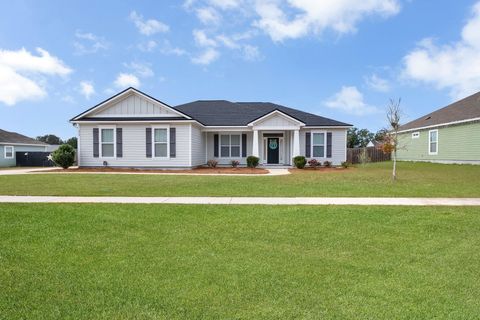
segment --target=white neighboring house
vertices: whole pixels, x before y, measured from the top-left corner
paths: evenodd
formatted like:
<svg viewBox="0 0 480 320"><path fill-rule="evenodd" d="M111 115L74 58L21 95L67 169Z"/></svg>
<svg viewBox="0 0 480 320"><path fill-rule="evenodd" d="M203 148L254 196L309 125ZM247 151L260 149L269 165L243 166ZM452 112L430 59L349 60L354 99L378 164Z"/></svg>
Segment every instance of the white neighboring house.
<svg viewBox="0 0 480 320"><path fill-rule="evenodd" d="M209 159L216 159L220 165L230 165L232 160L237 160L244 166L248 155L259 156L261 165L292 165L293 156L302 155L322 161L331 161L335 166L346 160L346 135L349 124L272 103L254 102L231 102L223 100L197 101L172 107L134 88L129 88L89 109L70 120L78 129L78 164L82 167L99 167L104 165L114 167L187 168L205 165Z"/></svg>

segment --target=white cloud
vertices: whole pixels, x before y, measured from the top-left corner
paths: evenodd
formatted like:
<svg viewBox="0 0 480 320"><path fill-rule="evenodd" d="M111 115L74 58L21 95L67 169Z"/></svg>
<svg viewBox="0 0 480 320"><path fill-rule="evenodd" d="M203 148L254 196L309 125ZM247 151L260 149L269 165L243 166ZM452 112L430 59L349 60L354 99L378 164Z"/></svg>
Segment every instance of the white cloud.
<svg viewBox="0 0 480 320"><path fill-rule="evenodd" d="M114 85L119 88L134 87L136 88L140 87L140 81L137 76L133 74L125 73L120 73L114 82Z"/></svg>
<svg viewBox="0 0 480 320"><path fill-rule="evenodd" d="M217 46L217 45L216 41L212 39L207 36L205 31L204 30L200 30L196 29L192 31L194 38L195 42L198 46L205 47L213 47Z"/></svg>
<svg viewBox="0 0 480 320"><path fill-rule="evenodd" d="M81 81L80 84L80 88L79 90L82 95L88 100L94 93L95 95L95 90L92 82L86 81Z"/></svg>
<svg viewBox="0 0 480 320"><path fill-rule="evenodd" d="M207 48L203 53L198 56L192 58L191 61L196 64L205 65L207 65L211 63L217 59L220 55L220 54L216 49L212 48Z"/></svg>
<svg viewBox="0 0 480 320"><path fill-rule="evenodd" d="M153 40L146 41L148 42L138 44L138 46L137 46L140 51L148 52L152 52L157 46L157 42Z"/></svg>
<svg viewBox="0 0 480 320"><path fill-rule="evenodd" d="M242 2L241 0L209 0L209 3L224 10L238 8Z"/></svg>
<svg viewBox="0 0 480 320"><path fill-rule="evenodd" d="M36 56L23 48L17 51L4 50L0 49L0 101L7 105L13 105L20 101L27 100L36 100L45 97L47 93L44 87L45 76L66 76L73 71L59 59L42 48L36 48L36 52L40 55Z"/></svg>
<svg viewBox="0 0 480 320"><path fill-rule="evenodd" d="M169 31L169 26L157 20L153 19L144 20L143 16L139 14L135 11L130 12L130 19L135 25L140 33L144 35L149 36L158 33L164 33Z"/></svg>
<svg viewBox="0 0 480 320"><path fill-rule="evenodd" d="M420 42L416 48L404 57L404 65L403 78L419 81L433 86L439 89L448 89L453 99L461 98L480 90L480 2L477 2L472 9L472 15L463 28L459 42L441 46L436 45L432 39L425 39Z"/></svg>
<svg viewBox="0 0 480 320"><path fill-rule="evenodd" d="M31 55L33 54L23 48L17 51L0 50L0 65L9 67L19 72L23 71L40 73L50 75L57 75L64 76L69 74L73 71L59 59L51 55L45 50L41 48L36 48L36 50L39 54L39 56Z"/></svg>
<svg viewBox="0 0 480 320"><path fill-rule="evenodd" d="M214 8L210 7L204 7L196 10L196 13L197 17L203 24L208 25L217 25L220 23L221 17L220 15Z"/></svg>
<svg viewBox="0 0 480 320"><path fill-rule="evenodd" d="M172 46L172 45L168 40L164 40L163 44L160 50L161 53L167 55L171 55L182 56L187 54L187 51L183 49L176 47Z"/></svg>
<svg viewBox="0 0 480 320"><path fill-rule="evenodd" d="M141 77L151 77L155 74L151 68L150 64L137 62L132 62L130 63L124 63L124 66L130 69L134 70L135 74L136 74Z"/></svg>
<svg viewBox="0 0 480 320"><path fill-rule="evenodd" d="M390 91L390 85L389 81L380 77L376 74L371 75L364 78L367 85L368 86L372 89L376 91L382 92L386 92Z"/></svg>
<svg viewBox="0 0 480 320"><path fill-rule="evenodd" d="M102 37L97 36L91 33L84 33L78 30L75 33L75 37L78 39L73 43L75 50L75 54L79 55L95 53L101 50L106 50L109 46L108 42Z"/></svg>
<svg viewBox="0 0 480 320"><path fill-rule="evenodd" d="M45 97L47 94L45 90L36 83L28 78L16 73L13 69L0 65L0 101L7 105L11 106L22 100L36 100Z"/></svg>
<svg viewBox="0 0 480 320"><path fill-rule="evenodd" d="M360 116L380 112L380 110L373 106L369 105L364 101L364 97L362 93L354 86L343 86L339 92L338 92L332 97L324 102L326 106L333 109L339 110L348 114Z"/></svg>
<svg viewBox="0 0 480 320"><path fill-rule="evenodd" d="M259 50L258 47L253 46L249 45L245 45L243 48L243 56L245 60L250 61L256 61L261 59L261 55Z"/></svg>
<svg viewBox="0 0 480 320"><path fill-rule="evenodd" d="M325 30L330 29L340 34L351 33L356 31L356 26L365 16L372 15L378 15L386 17L397 14L400 10L400 6L397 0L367 0L363 1L353 0L328 0L322 1L300 0L291 0L284 2L269 0L257 0L255 6L255 10L259 17L254 23L255 26L263 30L270 36L273 41L282 41L288 39L300 38L309 34L320 34Z"/></svg>

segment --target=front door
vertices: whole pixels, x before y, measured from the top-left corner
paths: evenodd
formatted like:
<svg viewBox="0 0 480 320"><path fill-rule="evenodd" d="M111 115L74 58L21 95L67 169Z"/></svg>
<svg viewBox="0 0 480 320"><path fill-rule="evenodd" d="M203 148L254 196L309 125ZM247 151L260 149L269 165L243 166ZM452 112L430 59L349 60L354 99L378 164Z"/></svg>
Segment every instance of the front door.
<svg viewBox="0 0 480 320"><path fill-rule="evenodd" d="M279 162L279 138L268 138L267 141L267 163L270 164L278 164Z"/></svg>

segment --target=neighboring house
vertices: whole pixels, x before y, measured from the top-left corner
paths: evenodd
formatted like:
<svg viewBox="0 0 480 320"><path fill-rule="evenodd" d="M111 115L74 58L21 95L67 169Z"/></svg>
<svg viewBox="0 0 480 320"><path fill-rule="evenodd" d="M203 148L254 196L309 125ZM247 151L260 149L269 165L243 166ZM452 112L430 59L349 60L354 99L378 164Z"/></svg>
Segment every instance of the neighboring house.
<svg viewBox="0 0 480 320"><path fill-rule="evenodd" d="M399 160L416 161L424 161L446 163L459 163L480 164L480 92L447 106L406 124L400 127L399 148L397 155Z"/></svg>
<svg viewBox="0 0 480 320"><path fill-rule="evenodd" d="M46 150L44 151L49 152L53 152L57 150L61 145L57 144L47 144Z"/></svg>
<svg viewBox="0 0 480 320"><path fill-rule="evenodd" d="M238 160L244 166L248 155L258 156L262 165L291 165L293 156L302 155L322 161L328 160L337 165L346 160L346 131L352 125L271 103L251 102L231 102L223 100L197 101L172 107L133 88L129 88L84 112L70 120L78 129L78 164L83 167L114 166L118 167L187 168L205 165L209 159L215 159L222 165L230 165L232 160Z"/></svg>
<svg viewBox="0 0 480 320"><path fill-rule="evenodd" d="M16 152L32 152L39 151L43 152L46 151L47 145L44 143L25 136L14 132L5 131L0 129L0 167L10 167L16 165Z"/></svg>

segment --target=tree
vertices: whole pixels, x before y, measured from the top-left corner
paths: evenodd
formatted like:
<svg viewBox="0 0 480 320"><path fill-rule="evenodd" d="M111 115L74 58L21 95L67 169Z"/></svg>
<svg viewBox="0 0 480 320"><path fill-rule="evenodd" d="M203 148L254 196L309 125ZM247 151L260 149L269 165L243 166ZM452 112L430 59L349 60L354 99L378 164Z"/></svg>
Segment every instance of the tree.
<svg viewBox="0 0 480 320"><path fill-rule="evenodd" d="M359 129L355 127L348 129L347 136L347 147L350 148L366 147L370 141L374 139L375 134L371 132L367 129Z"/></svg>
<svg viewBox="0 0 480 320"><path fill-rule="evenodd" d="M383 142L388 134L388 130L386 129L381 129L377 131L375 135L374 140L378 142Z"/></svg>
<svg viewBox="0 0 480 320"><path fill-rule="evenodd" d="M388 134L384 137L383 151L387 153L391 151L393 158L393 162L392 179L395 181L397 178L396 168L398 144L398 132L400 127L400 123L402 115L402 111L400 107L401 99L399 98L398 100L390 99L390 102L387 108L387 119L389 127Z"/></svg>
<svg viewBox="0 0 480 320"><path fill-rule="evenodd" d="M77 149L78 142L77 137L71 137L73 138L69 138L65 143L71 146L75 149Z"/></svg>
<svg viewBox="0 0 480 320"><path fill-rule="evenodd" d="M59 148L52 153L52 159L56 164L60 166L64 169L66 169L74 164L75 160L75 151L73 147L71 145L67 144L62 144Z"/></svg>
<svg viewBox="0 0 480 320"><path fill-rule="evenodd" d="M47 134L45 135L36 137L36 140L49 144L54 145L58 145L63 144L63 143L62 139L55 135L51 134Z"/></svg>

